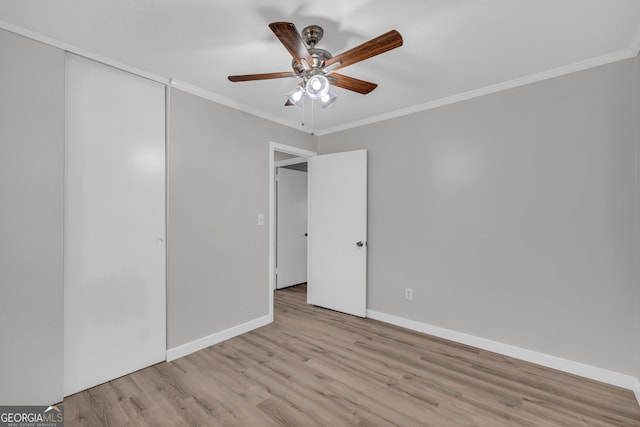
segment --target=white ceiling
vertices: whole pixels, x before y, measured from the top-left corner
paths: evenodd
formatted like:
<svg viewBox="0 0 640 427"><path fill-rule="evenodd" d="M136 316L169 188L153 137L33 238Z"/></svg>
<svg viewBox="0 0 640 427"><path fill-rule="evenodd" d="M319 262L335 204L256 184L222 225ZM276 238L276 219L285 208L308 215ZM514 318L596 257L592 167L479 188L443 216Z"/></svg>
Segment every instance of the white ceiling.
<svg viewBox="0 0 640 427"><path fill-rule="evenodd" d="M299 129L313 130L320 134L428 108L477 95L634 56L640 47L640 0L324 0L320 1L226 0L0 0L0 27L54 41L63 46L165 78L171 78L220 102ZM339 99L331 109L322 110L306 108L306 126L301 128L302 111L295 107L284 107L284 94L295 86L296 80L284 79L237 83L228 82L227 75L290 71L291 58L267 25L275 21L293 22L299 30L310 24L324 26L325 36L318 46L335 55L392 29L398 30L405 40L402 47L343 69L339 73L378 83L378 88L367 96L336 88Z"/></svg>

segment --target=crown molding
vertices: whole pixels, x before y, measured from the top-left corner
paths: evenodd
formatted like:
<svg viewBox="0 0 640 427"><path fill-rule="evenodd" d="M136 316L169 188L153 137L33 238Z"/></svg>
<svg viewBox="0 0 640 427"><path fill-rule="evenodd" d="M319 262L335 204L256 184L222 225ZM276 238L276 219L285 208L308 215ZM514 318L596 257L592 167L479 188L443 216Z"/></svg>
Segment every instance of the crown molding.
<svg viewBox="0 0 640 427"><path fill-rule="evenodd" d="M276 116L264 112L260 110L241 103L229 98L220 95L202 88L179 80L171 79L170 82L170 87L183 91L219 104L253 115L257 117L301 131L306 133L306 130L297 124Z"/></svg>
<svg viewBox="0 0 640 427"><path fill-rule="evenodd" d="M128 65L111 59L85 50L78 47L29 30L4 21L0 20L0 28L8 31L68 52L103 64L163 84L168 85L170 79Z"/></svg>
<svg viewBox="0 0 640 427"><path fill-rule="evenodd" d="M203 98L258 117L276 123L307 133L307 131L298 124L264 112L226 97L217 94L188 83L162 76L157 75L102 56L98 55L75 46L32 31L16 25L0 20L0 28L11 32L88 59L134 74L189 93Z"/></svg>
<svg viewBox="0 0 640 427"><path fill-rule="evenodd" d="M640 49L640 25L633 41L633 45L627 49L560 67L474 90L443 98L407 108L396 110L391 112L317 131L315 133L320 136L380 122L452 104L495 93L566 75L573 73L635 57Z"/></svg>
<svg viewBox="0 0 640 427"><path fill-rule="evenodd" d="M499 92L539 82L635 57L640 50L640 24L636 30L630 46L623 50L534 74L447 97L410 107L371 117L337 126L314 131L315 135L322 136L372 124L421 112ZM305 132L307 131L296 124L265 113L235 101L185 83L179 83L190 89L181 89L193 94L251 114Z"/></svg>
<svg viewBox="0 0 640 427"><path fill-rule="evenodd" d="M638 25L627 48L613 53L589 59L549 70L447 97L434 100L429 102L328 128L314 130L314 135L322 136L405 116L424 111L519 87L553 78L635 57L640 51L640 25ZM284 119L191 84L150 73L93 53L77 47L4 21L0 20L0 28L61 49L66 51L155 81L220 104L287 127L307 133L308 129L301 127L299 123Z"/></svg>

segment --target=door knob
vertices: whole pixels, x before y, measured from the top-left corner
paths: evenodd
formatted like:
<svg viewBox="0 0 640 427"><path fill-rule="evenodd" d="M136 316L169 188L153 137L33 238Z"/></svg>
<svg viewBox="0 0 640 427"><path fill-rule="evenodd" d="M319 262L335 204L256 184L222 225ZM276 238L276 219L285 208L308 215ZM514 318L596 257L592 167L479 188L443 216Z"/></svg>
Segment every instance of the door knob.
<svg viewBox="0 0 640 427"><path fill-rule="evenodd" d="M364 245L363 241L359 241L355 244L359 247L362 247Z"/></svg>

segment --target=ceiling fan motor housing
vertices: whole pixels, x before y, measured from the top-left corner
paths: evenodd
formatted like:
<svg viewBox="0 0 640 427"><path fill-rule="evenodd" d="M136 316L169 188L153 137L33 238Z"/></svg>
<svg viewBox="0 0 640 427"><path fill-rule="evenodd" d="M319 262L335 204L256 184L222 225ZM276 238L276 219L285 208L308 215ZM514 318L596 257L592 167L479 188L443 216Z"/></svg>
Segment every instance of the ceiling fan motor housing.
<svg viewBox="0 0 640 427"><path fill-rule="evenodd" d="M309 49L309 53L314 60L314 64L308 64L312 67L309 69L304 66L305 65L299 64L294 58L292 61L292 67L295 72L299 75L304 77L306 75L317 74L317 71L324 67L326 59L327 60L333 57L326 49L313 48Z"/></svg>
<svg viewBox="0 0 640 427"><path fill-rule="evenodd" d="M315 62L307 67L303 64L298 63L295 58L292 61L292 67L295 73L305 79L305 81L312 76L320 73L320 69L324 67L325 61L333 57L331 53L324 49L316 48L316 44L323 38L323 28L317 25L311 25L304 28L301 33L302 39L306 45L310 55Z"/></svg>
<svg viewBox="0 0 640 427"><path fill-rule="evenodd" d="M311 25L304 28L301 33L303 39L306 45L310 48L314 48L317 43L322 39L323 35L323 28L317 25Z"/></svg>

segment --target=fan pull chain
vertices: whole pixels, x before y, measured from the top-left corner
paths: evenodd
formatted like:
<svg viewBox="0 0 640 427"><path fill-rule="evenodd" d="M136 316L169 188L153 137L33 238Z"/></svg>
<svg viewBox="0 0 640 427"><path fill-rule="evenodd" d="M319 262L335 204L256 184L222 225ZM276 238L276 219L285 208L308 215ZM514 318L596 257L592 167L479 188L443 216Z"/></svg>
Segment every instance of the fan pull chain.
<svg viewBox="0 0 640 427"><path fill-rule="evenodd" d="M314 135L315 124L314 121L314 104L315 104L314 100L310 100L311 104L311 130L310 135Z"/></svg>
<svg viewBox="0 0 640 427"><path fill-rule="evenodd" d="M314 128L315 130L315 110L314 108L315 102L307 97L308 96L304 96L302 103L301 109L302 119L300 123L302 127L306 126L305 118L306 120L306 108L307 102L311 102L311 124L310 135L315 135Z"/></svg>

